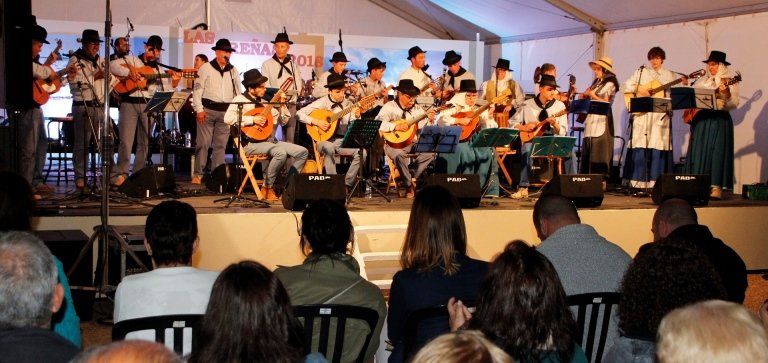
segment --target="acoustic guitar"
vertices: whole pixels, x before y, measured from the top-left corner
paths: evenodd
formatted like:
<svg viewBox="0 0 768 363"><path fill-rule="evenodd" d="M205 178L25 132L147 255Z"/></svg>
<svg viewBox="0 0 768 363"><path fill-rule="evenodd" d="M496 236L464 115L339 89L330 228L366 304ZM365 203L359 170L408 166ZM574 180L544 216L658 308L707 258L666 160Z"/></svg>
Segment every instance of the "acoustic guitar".
<svg viewBox="0 0 768 363"><path fill-rule="evenodd" d="M650 97L659 98L664 98L664 92L671 87L680 83L686 78L697 78L703 76L706 72L702 69L691 73L686 77L681 77L673 81L663 84L662 84L657 80L653 80L645 84L641 85L641 87L648 89L648 93ZM627 110L631 109L630 108L630 100L638 96L633 92L624 92L624 99Z"/></svg>
<svg viewBox="0 0 768 363"><path fill-rule="evenodd" d="M137 90L146 90L148 81L153 81L164 78L172 78L171 71L167 71L164 73L156 73L154 68L149 66L135 67L127 63L121 63L120 65L131 70L135 70L141 77L135 81L126 76L118 82L114 87L114 91L121 95L127 95ZM187 79L193 79L197 77L197 71L192 69L185 69L181 72L181 77Z"/></svg>
<svg viewBox="0 0 768 363"><path fill-rule="evenodd" d="M49 65L45 64L43 66L49 68L53 74L52 76L46 79L37 79L33 80L33 85L32 89L33 93L33 100L39 105L43 105L49 101L51 95L59 91L63 85L62 81L68 72L68 68L55 72ZM59 39L56 40L57 47L51 52L58 54L62 46L62 41Z"/></svg>
<svg viewBox="0 0 768 363"><path fill-rule="evenodd" d="M318 126L314 124L307 126L307 132L315 142L326 141L330 139L335 133L338 124L338 120L342 118L357 108L360 108L361 112L364 112L372 107L375 103L378 95L374 94L363 97L349 107L345 108L340 111L335 113L329 110L319 109L312 111L308 116L314 120L321 120L329 123L329 128L324 131Z"/></svg>
<svg viewBox="0 0 768 363"><path fill-rule="evenodd" d="M393 148L401 149L411 144L415 138L418 130L418 123L425 118L428 117L428 113L424 114L412 119L401 119L390 122L396 125L404 124L408 125L408 129L404 131L400 131L394 130L386 132L382 132L381 134L387 144ZM448 108L452 107L452 105L448 104L439 107L435 112L438 113Z"/></svg>
<svg viewBox="0 0 768 363"><path fill-rule="evenodd" d="M530 142L533 138L537 137L542 136L547 129L551 127L550 122L545 120L540 122L532 123L528 123L518 126L519 134L522 143ZM547 119L555 119L568 113L568 108L556 113Z"/></svg>
<svg viewBox="0 0 768 363"><path fill-rule="evenodd" d="M260 107L256 107L246 112L243 116L263 116L266 120L265 124L262 126L255 124L242 127L241 131L250 141L259 142L269 139L273 134L274 128L274 121L272 113L273 105L272 103L279 101L281 92L284 94L292 85L294 81L293 77L288 77L281 86L278 92L274 95L269 104Z"/></svg>
<svg viewBox="0 0 768 363"><path fill-rule="evenodd" d="M479 116L490 107L495 104L503 102L510 96L511 92L508 88L499 95L486 104L474 111L468 111L458 112L452 115L451 116L455 119L469 119L470 121L467 125L463 125L460 139L462 141L468 140L477 130L479 123Z"/></svg>
<svg viewBox="0 0 768 363"><path fill-rule="evenodd" d="M687 124L691 124L696 115L702 110L700 109L686 109L683 114L683 121ZM727 87L742 81L742 77L740 72L736 72L736 75L731 79L722 84ZM724 102L720 97L719 87L716 91L717 98L716 102Z"/></svg>

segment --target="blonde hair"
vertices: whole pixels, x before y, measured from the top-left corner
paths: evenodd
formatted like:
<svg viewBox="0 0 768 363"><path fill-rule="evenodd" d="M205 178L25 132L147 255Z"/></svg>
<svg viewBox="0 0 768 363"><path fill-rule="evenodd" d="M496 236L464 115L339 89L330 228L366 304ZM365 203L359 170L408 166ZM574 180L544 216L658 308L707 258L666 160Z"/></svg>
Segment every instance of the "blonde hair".
<svg viewBox="0 0 768 363"><path fill-rule="evenodd" d="M411 363L513 363L514 361L508 354L485 338L480 331L459 331L455 333L444 334L433 340L421 349L416 355Z"/></svg>
<svg viewBox="0 0 768 363"><path fill-rule="evenodd" d="M161 344L153 342L138 340L125 340L94 348L82 353L71 362L76 363L107 363L111 362L132 363L180 363L181 359L177 355Z"/></svg>
<svg viewBox="0 0 768 363"><path fill-rule="evenodd" d="M768 362L768 338L765 330L758 320L741 305L720 300L709 300L674 310L666 315L659 326L657 352L660 363L695 362L707 363L712 362L725 363L734 362Z"/></svg>

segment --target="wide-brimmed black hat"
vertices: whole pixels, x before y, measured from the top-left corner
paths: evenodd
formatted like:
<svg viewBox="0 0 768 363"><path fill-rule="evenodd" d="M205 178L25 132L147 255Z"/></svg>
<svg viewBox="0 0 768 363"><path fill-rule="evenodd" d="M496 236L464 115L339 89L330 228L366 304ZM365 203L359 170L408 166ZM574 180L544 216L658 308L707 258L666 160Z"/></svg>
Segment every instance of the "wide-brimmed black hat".
<svg viewBox="0 0 768 363"><path fill-rule="evenodd" d="M539 87L546 86L550 86L554 88L558 88L559 87L556 82L556 80L554 76L545 74L542 74L541 77L539 84Z"/></svg>
<svg viewBox="0 0 768 363"><path fill-rule="evenodd" d="M367 71L369 72L373 70L374 69L381 67L386 67L386 62L383 62L377 58L376 59L375 57L370 59L367 63Z"/></svg>
<svg viewBox="0 0 768 363"><path fill-rule="evenodd" d="M420 94L420 89L414 85L413 80L409 79L401 79L398 84L398 86L393 88L395 90L402 93L413 96Z"/></svg>
<svg viewBox="0 0 768 363"><path fill-rule="evenodd" d="M153 35L148 38L148 39L144 44L155 49L163 51L164 49L162 48L163 44L163 41L161 37L157 35Z"/></svg>
<svg viewBox="0 0 768 363"><path fill-rule="evenodd" d="M411 59L417 55L422 53L426 53L426 51L424 51L418 46L414 46L408 50L408 58L406 59Z"/></svg>
<svg viewBox="0 0 768 363"><path fill-rule="evenodd" d="M349 62L346 57L346 55L342 52L334 52L331 59L329 60L332 62Z"/></svg>
<svg viewBox="0 0 768 363"><path fill-rule="evenodd" d="M714 50L710 52L708 59L704 60L703 63L707 63L711 61L722 63L726 65L726 66L730 65L730 63L726 61L726 53L719 51Z"/></svg>
<svg viewBox="0 0 768 363"><path fill-rule="evenodd" d="M275 40L271 41L271 43L285 42L289 44L293 44L292 40L291 42L288 35L288 34L284 32L283 32L276 34Z"/></svg>
<svg viewBox="0 0 768 363"><path fill-rule="evenodd" d="M327 84L324 86L329 89L335 89L344 88L346 85L346 81L344 76L333 73L327 77Z"/></svg>
<svg viewBox="0 0 768 363"><path fill-rule="evenodd" d="M494 68L507 70L508 72L510 69L510 61L506 59L500 58L497 61L496 66L494 66Z"/></svg>
<svg viewBox="0 0 768 363"><path fill-rule="evenodd" d="M250 69L244 73L242 83L246 88L250 86L258 86L266 82L268 78L262 75L258 69Z"/></svg>
<svg viewBox="0 0 768 363"><path fill-rule="evenodd" d="M225 38L220 38L222 39L217 40L215 46L210 49L215 50L219 50L231 52L237 52L234 48L233 49L229 40Z"/></svg>
<svg viewBox="0 0 768 363"><path fill-rule="evenodd" d="M460 81L459 92L478 92L478 90L476 86L476 83L474 79L465 79Z"/></svg>
<svg viewBox="0 0 768 363"><path fill-rule="evenodd" d="M47 40L47 33L46 29L39 25L34 25L32 29L32 39L41 42L41 43L50 44Z"/></svg>
<svg viewBox="0 0 768 363"><path fill-rule="evenodd" d="M83 30L81 38L77 40L82 43L86 42L95 43L99 43L104 42L100 39L98 31L93 29L87 29Z"/></svg>
<svg viewBox="0 0 768 363"><path fill-rule="evenodd" d="M458 62L462 59L462 56L454 51L455 50L450 50L445 53L444 59L442 60L442 64L448 66L452 65Z"/></svg>

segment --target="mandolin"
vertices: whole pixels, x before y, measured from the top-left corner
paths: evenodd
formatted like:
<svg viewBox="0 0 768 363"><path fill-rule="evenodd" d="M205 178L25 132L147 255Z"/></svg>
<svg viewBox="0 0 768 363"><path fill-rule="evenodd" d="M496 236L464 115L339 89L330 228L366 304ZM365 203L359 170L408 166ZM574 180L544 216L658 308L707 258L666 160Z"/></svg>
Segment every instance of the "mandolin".
<svg viewBox="0 0 768 363"><path fill-rule="evenodd" d="M319 109L312 111L308 116L314 120L322 120L329 123L329 128L324 131L318 126L314 124L307 126L307 132L315 142L326 141L330 139L334 134L339 120L351 112L356 108L360 108L362 113L374 106L377 99L377 94L372 94L361 98L356 102L350 106L340 111L335 113L329 110Z"/></svg>
<svg viewBox="0 0 768 363"><path fill-rule="evenodd" d="M550 127L550 121L546 120L554 120L558 117L568 114L568 108L556 113L545 120L540 122L523 124L518 126L517 129L520 130L519 136L522 143L530 142L533 138L538 137L543 135L546 130Z"/></svg>
<svg viewBox="0 0 768 363"><path fill-rule="evenodd" d="M661 84L658 80L652 80L652 81L642 85L640 87L648 89L648 93L649 97L660 98L664 98L664 92L671 87L680 83L687 78L697 78L703 76L706 72L702 69L696 71L691 73L686 77L681 77L673 81L669 82L665 84ZM624 98L626 107L629 111L630 107L630 99L638 96L633 92L624 92Z"/></svg>
<svg viewBox="0 0 768 363"><path fill-rule="evenodd" d="M702 109L686 109L683 114L683 121L687 124L691 124L693 120L698 113ZM740 72L736 72L736 75L731 79L723 83L726 87L738 83L742 81L742 77ZM718 95L718 102L720 102L719 91L719 87L716 92Z"/></svg>
<svg viewBox="0 0 768 363"><path fill-rule="evenodd" d="M381 134L385 141L390 147L400 149L410 145L414 140L418 130L418 123L425 118L428 117L428 112L413 119L401 119L390 122L396 125L405 124L410 128L404 131L400 131L394 130L386 132L382 132ZM439 107L436 111L436 113L440 112L452 106L453 105L447 104Z"/></svg>
<svg viewBox="0 0 768 363"><path fill-rule="evenodd" d="M490 107L495 104L503 102L510 96L511 92L508 88L498 96L492 99L491 101L474 111L468 111L458 112L452 115L451 116L455 119L469 119L469 123L466 125L460 125L462 129L460 140L463 141L468 140L477 130L479 123L479 116Z"/></svg>
<svg viewBox="0 0 768 363"><path fill-rule="evenodd" d="M279 101L281 93L284 94L292 85L294 81L293 77L288 77L281 86L278 92L274 95L269 104L252 109L243 114L246 116L263 116L266 120L265 124L261 126L257 124L242 127L241 131L250 141L259 142L269 139L273 134L274 128L274 121L272 113L273 105L272 103Z"/></svg>

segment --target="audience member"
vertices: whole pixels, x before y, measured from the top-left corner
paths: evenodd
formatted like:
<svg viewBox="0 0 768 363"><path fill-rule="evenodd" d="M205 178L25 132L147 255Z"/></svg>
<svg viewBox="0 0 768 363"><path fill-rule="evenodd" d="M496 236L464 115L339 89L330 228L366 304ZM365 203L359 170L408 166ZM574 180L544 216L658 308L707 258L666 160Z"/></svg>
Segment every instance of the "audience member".
<svg viewBox="0 0 768 363"><path fill-rule="evenodd" d="M71 361L71 363L113 363L117 362L122 363L181 363L182 361L176 354L161 344L147 341L137 340L124 340L105 345L95 347L84 352Z"/></svg>
<svg viewBox="0 0 768 363"><path fill-rule="evenodd" d="M302 361L303 346L301 335L302 331L300 323L294 316L288 295L279 279L267 268L255 261L242 261L227 267L218 277L211 292L211 296L195 347L188 361L192 363L205 362L257 362L294 363Z"/></svg>
<svg viewBox="0 0 768 363"><path fill-rule="evenodd" d="M344 206L330 200L320 200L310 205L303 213L302 218L300 247L306 258L301 265L290 267L280 267L274 272L285 287L293 305L324 304L337 304L364 307L377 311L379 319L366 352L366 361L371 361L379 345L380 335L387 311L385 299L380 289L360 276L360 267L357 262L348 252L348 248L353 242L354 230L349 216ZM346 323L342 356L342 361L347 362L355 361L359 355L370 329L364 321L351 319ZM330 340L328 348L328 356L332 356L335 343ZM313 337L313 350L319 340L319 330Z"/></svg>
<svg viewBox="0 0 768 363"><path fill-rule="evenodd" d="M723 299L726 295L718 274L705 255L696 248L683 241L666 239L652 244L638 253L629 267L623 279L620 291L622 295L619 307L619 326L621 335L608 350L603 360L604 363L625 362L650 363L655 362L655 338L660 321L670 310L703 300Z"/></svg>
<svg viewBox="0 0 768 363"><path fill-rule="evenodd" d="M457 199L445 188L438 186L428 186L421 190L416 196L413 202L401 257L402 270L394 275L390 291L388 323L388 336L394 347L388 362L407 362L408 356L417 352L404 352L405 323L409 315L419 309L442 305L450 298L454 297L468 303L476 300L482 280L487 272L487 263L467 257L467 237L463 215ZM419 328L415 343L416 350L431 339L449 331L448 321L442 318L425 321Z"/></svg>
<svg viewBox="0 0 768 363"><path fill-rule="evenodd" d="M27 181L21 175L8 171L1 171L0 176L0 232L13 231L32 231L32 217L35 206L32 189ZM53 330L79 348L81 344L80 320L75 309L67 277L62 262L54 256L57 272L58 282L64 288L65 299L60 309L52 318Z"/></svg>
<svg viewBox="0 0 768 363"><path fill-rule="evenodd" d="M665 316L659 325L658 336L658 357L660 363L686 363L690 362L715 363L768 362L768 337L762 325L743 305L719 300L711 300L698 303L674 310Z"/></svg>
<svg viewBox="0 0 768 363"><path fill-rule="evenodd" d="M442 335L428 343L419 351L411 362L414 363L513 363L514 361L508 354L488 340L479 331L466 330Z"/></svg>
<svg viewBox="0 0 768 363"><path fill-rule="evenodd" d="M204 314L207 305L213 283L217 276L216 272L201 270L189 265L198 240L198 230L195 209L188 204L177 201L165 201L154 207L147 217L145 228L145 245L151 258L154 270L125 277L118 286L115 296L114 322L144 317L182 314ZM128 337L155 341L154 333L150 331L129 333ZM183 347L186 354L191 348L191 335L185 334Z"/></svg>
<svg viewBox="0 0 768 363"><path fill-rule="evenodd" d="M475 314L471 314L463 302L452 299L448 302L452 331L469 324L469 328L479 330L498 346L519 362L572 362L587 363L587 358L576 340L577 327L572 314L566 303L566 295L555 269L544 255L522 241L513 241L506 246L503 252L494 259L489 268L488 274L483 283Z"/></svg>
<svg viewBox="0 0 768 363"><path fill-rule="evenodd" d="M60 309L64 296L63 287L57 281L57 269L51 253L39 239L25 232L8 232L0 234L0 355L0 362L67 362L78 353L78 348L51 330L51 315Z"/></svg>
<svg viewBox="0 0 768 363"><path fill-rule="evenodd" d="M708 227L698 224L698 219L696 211L687 201L680 199L669 199L661 204L654 214L652 225L652 231L654 235L654 241L666 238L683 240L698 247L708 258L718 272L728 295L727 300L739 303L744 301L747 284L747 273L745 264L739 255L734 250L719 239L714 237Z"/></svg>

